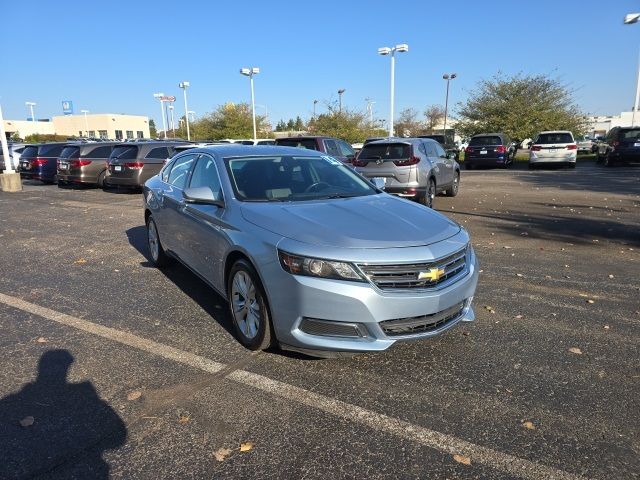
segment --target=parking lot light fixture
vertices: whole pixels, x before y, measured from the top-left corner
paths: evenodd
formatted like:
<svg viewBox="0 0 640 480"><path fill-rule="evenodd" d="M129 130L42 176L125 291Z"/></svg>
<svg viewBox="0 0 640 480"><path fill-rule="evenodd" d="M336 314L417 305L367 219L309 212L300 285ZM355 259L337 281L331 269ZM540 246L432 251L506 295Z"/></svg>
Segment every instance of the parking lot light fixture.
<svg viewBox="0 0 640 480"><path fill-rule="evenodd" d="M346 90L347 89L341 88L343 89L339 89L337 93L338 93L339 97L339 112L341 115L342 111L342 96Z"/></svg>
<svg viewBox="0 0 640 480"><path fill-rule="evenodd" d="M186 81L184 81L179 83L179 88L183 89L184 102L185 108L185 118L186 122L187 140L190 141L190 135L189 114L187 99L187 88L190 87L190 82Z"/></svg>
<svg viewBox="0 0 640 480"><path fill-rule="evenodd" d="M36 121L34 113L34 107L37 105L35 104L37 103L28 101L24 103L28 108L29 106L32 121L34 122Z"/></svg>
<svg viewBox="0 0 640 480"><path fill-rule="evenodd" d="M625 15L624 22L624 24L632 24L637 23L640 19L640 13L632 13Z"/></svg>
<svg viewBox="0 0 640 480"><path fill-rule="evenodd" d="M313 101L313 118L317 117L316 116L316 106L318 102L317 98L316 100L315 98Z"/></svg>
<svg viewBox="0 0 640 480"><path fill-rule="evenodd" d="M85 133L87 138L89 137L88 128L88 123L87 114L91 112L87 110L81 110L82 111L80 112L84 114L85 124Z"/></svg>
<svg viewBox="0 0 640 480"><path fill-rule="evenodd" d="M458 74L454 73L450 74L446 73L443 75L443 79L447 81L446 90L445 108L444 117L443 134L445 138L445 144L446 142L446 128L448 109L448 105L449 87L450 81L456 78Z"/></svg>
<svg viewBox="0 0 640 480"><path fill-rule="evenodd" d="M161 112L161 116L163 125L163 131L165 140L167 137L166 128L167 130L166 123L164 114L164 110L163 101L164 93L155 93L152 95L160 101Z"/></svg>
<svg viewBox="0 0 640 480"><path fill-rule="evenodd" d="M408 52L409 48L407 44L399 44L394 47L384 47L378 48L378 54L385 56L386 55L391 55L391 64L390 87L390 95L389 128L389 137L393 137L394 131L394 94L395 72L395 52Z"/></svg>
<svg viewBox="0 0 640 480"><path fill-rule="evenodd" d="M255 107L255 100L254 89L253 76L260 73L260 69L257 67L252 67L250 68L241 68L240 73L245 76L248 76L250 80L251 96L252 113L253 131L253 139L255 143L257 136L256 120Z"/></svg>

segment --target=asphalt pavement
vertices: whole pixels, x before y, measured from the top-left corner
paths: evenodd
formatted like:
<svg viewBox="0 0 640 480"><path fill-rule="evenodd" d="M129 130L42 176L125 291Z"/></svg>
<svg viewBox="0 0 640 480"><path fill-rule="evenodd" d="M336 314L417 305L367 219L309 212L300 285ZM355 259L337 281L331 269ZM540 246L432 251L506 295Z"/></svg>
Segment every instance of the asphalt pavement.
<svg viewBox="0 0 640 480"><path fill-rule="evenodd" d="M640 167L607 169L585 161L574 170L464 170L457 198L436 197L435 208L469 229L482 269L475 303L477 322L461 325L434 339L395 345L385 352L333 359L317 359L275 350L258 353L246 351L233 337L226 303L179 264L160 272L147 260L141 194L93 189L63 189L27 181L22 193L0 193L0 402L0 478L112 478L135 479L178 478L372 478L575 478L640 479Z"/></svg>

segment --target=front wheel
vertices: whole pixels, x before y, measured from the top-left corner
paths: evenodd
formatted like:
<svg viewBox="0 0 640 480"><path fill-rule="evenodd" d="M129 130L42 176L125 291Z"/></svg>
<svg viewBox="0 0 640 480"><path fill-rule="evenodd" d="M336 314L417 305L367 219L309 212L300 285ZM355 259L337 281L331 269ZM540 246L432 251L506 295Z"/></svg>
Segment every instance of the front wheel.
<svg viewBox="0 0 640 480"><path fill-rule="evenodd" d="M275 337L272 333L271 319L270 312L266 296L258 275L254 268L247 260L241 259L233 265L229 274L227 289L230 311L236 336L242 345L251 350L264 350L270 347Z"/></svg>
<svg viewBox="0 0 640 480"><path fill-rule="evenodd" d="M455 197L458 193L459 186L460 180L460 172L456 171L454 174L454 178L451 187L445 191L445 195L449 197Z"/></svg>
<svg viewBox="0 0 640 480"><path fill-rule="evenodd" d="M614 163L610 157L609 153L608 155L607 153L603 158L602 162L605 167L613 167L614 165Z"/></svg>
<svg viewBox="0 0 640 480"><path fill-rule="evenodd" d="M169 258L166 253L161 244L156 224L152 216L149 216L147 223L147 241L150 257L154 265L159 268L166 266L169 262Z"/></svg>
<svg viewBox="0 0 640 480"><path fill-rule="evenodd" d="M430 177L426 190L421 199L421 203L429 208L433 208L433 203L436 193L436 185L434 179Z"/></svg>

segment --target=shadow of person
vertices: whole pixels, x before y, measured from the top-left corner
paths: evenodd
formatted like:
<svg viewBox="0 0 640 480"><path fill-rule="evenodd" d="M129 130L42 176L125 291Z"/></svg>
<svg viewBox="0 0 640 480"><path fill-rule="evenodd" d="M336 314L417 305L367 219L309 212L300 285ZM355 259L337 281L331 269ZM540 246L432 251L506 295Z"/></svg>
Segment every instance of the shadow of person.
<svg viewBox="0 0 640 480"><path fill-rule="evenodd" d="M121 447L126 441L127 431L122 419L105 401L101 400L91 382L68 383L67 374L75 358L66 350L51 350L43 354L39 362L36 381L27 384L18 392L9 395L0 400L0 479L21 479L39 476L50 476L54 478L105 479L109 478L109 465L101 458L104 451Z"/></svg>

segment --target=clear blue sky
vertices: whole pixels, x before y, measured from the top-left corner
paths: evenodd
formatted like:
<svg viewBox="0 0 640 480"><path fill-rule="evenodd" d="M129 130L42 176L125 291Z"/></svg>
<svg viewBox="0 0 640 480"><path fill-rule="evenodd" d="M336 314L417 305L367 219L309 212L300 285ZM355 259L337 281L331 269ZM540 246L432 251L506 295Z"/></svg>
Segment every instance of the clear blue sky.
<svg viewBox="0 0 640 480"><path fill-rule="evenodd" d="M344 105L364 110L366 96L375 100L375 116L388 118L389 58L376 55L377 47L408 43L411 51L398 56L396 75L396 112L411 106L423 110L426 105L444 102L443 72L458 72L458 78L452 84L450 102L460 102L479 79L489 77L498 71L552 74L576 89L575 99L588 114L614 114L630 108L634 100L640 38L640 24L626 26L621 23L625 13L640 11L640 1L552 0L526 1L470 0L382 2L377 0L296 2L292 1L175 1L120 1L96 2L7 0L1 3L0 41L4 48L0 70L0 98L6 119L26 119L25 101L35 101L37 118L62 114L61 100L73 100L75 110L149 115L159 126L159 106L152 95L156 91L179 96L175 112L184 114L178 81L190 80L190 109L202 115L222 103L249 101L249 81L237 72L241 66L258 66L262 69L255 82L257 104L268 106L271 123L297 115L310 116L313 99L319 99L319 112L327 101L337 100L337 89L345 88Z"/></svg>

